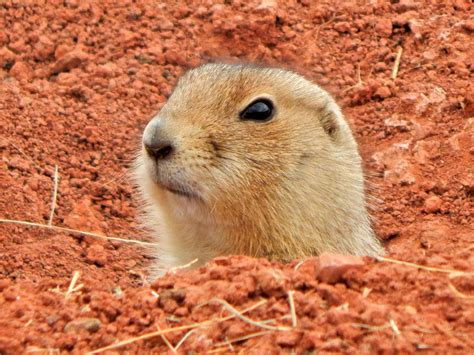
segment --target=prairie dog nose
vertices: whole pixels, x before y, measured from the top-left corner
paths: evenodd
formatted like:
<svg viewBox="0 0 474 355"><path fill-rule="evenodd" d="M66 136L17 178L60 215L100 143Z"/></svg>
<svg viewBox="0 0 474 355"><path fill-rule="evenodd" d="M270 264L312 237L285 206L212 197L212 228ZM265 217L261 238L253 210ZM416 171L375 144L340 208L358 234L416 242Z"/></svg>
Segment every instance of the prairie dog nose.
<svg viewBox="0 0 474 355"><path fill-rule="evenodd" d="M170 138L167 134L163 126L162 119L156 118L151 121L147 126L144 133L143 138L143 143L148 155L152 158L158 160L166 158L173 152L174 148Z"/></svg>

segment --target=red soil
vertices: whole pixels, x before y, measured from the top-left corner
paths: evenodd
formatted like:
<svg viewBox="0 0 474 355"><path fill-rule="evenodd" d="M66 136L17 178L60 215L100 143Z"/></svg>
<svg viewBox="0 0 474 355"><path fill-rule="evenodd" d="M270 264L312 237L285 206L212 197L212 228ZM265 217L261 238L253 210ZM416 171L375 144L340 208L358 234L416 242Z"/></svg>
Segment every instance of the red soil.
<svg viewBox="0 0 474 355"><path fill-rule="evenodd" d="M377 233L386 241L390 258L438 268L474 272L473 196L474 188L474 27L472 5L469 1L374 1L356 5L357 1L234 1L164 4L149 1L87 2L73 0L26 6L26 1L2 1L0 7L0 214L0 218L48 223L55 165L59 167L60 180L54 224L129 239L150 240L136 227L136 206L127 173L145 123L162 105L178 77L187 68L215 58L240 59L285 66L304 73L335 95L353 126L365 162L373 195L379 200L374 212ZM331 284L322 282L319 259L285 265L242 257L219 258L204 268L186 273L170 274L150 285L144 280L151 260L142 246L3 222L0 226L0 355L45 349L81 353L162 329L202 322L181 344L178 351L255 352L265 353L318 351L335 352L471 353L474 348L474 276L433 271L372 260L341 273ZM115 351L172 351L159 335L123 346ZM239 311L265 300L244 315L257 322L274 318L263 327L238 318L221 321L212 318L233 314L214 298L223 299ZM191 328L165 333L167 339L174 347ZM293 329L288 297L293 289L297 324ZM65 295L75 271L79 271L78 288ZM391 77L398 49L403 48L397 77ZM233 341L248 334L253 336L247 340Z"/></svg>

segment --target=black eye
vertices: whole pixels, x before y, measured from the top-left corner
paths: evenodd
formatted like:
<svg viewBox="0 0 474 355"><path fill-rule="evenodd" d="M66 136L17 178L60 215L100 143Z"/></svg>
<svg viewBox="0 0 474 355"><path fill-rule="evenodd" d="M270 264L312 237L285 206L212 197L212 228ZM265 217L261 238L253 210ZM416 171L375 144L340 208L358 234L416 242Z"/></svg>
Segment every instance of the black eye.
<svg viewBox="0 0 474 355"><path fill-rule="evenodd" d="M243 120L251 120L263 122L269 121L273 116L274 112L274 108L272 102L266 99L262 99L255 101L245 108L240 114L240 118Z"/></svg>

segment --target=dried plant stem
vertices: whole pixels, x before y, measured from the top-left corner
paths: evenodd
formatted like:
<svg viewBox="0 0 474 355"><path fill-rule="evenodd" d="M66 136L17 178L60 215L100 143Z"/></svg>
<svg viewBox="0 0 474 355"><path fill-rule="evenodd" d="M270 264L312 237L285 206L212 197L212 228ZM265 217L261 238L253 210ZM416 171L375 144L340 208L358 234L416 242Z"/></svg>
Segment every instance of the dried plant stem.
<svg viewBox="0 0 474 355"><path fill-rule="evenodd" d="M463 299L470 300L474 300L474 295L468 295L461 292L450 282L449 282L448 286L457 296Z"/></svg>
<svg viewBox="0 0 474 355"><path fill-rule="evenodd" d="M68 299L72 293L73 292L74 292L76 284L80 276L80 272L79 271L75 271L73 274L71 281L69 285L68 289L65 294L65 298Z"/></svg>
<svg viewBox="0 0 474 355"><path fill-rule="evenodd" d="M224 346L226 347L222 347L207 351L206 353L209 354L216 354L214 353L224 352L229 350L228 346Z"/></svg>
<svg viewBox="0 0 474 355"><path fill-rule="evenodd" d="M240 312L233 307L223 299L216 298L208 302L206 302L206 304L214 302L221 304L221 305L238 318L247 323L255 326L261 328L270 330L283 331L287 331L291 329L287 327L272 326L258 321L255 321L245 316Z"/></svg>
<svg viewBox="0 0 474 355"><path fill-rule="evenodd" d="M20 148L12 142L10 140L9 143L12 146L22 155L29 161L39 170L43 170L43 168L39 165L28 155Z"/></svg>
<svg viewBox="0 0 474 355"><path fill-rule="evenodd" d="M161 337L164 342L173 353L177 353L175 347L172 346L172 345L164 334L160 334ZM157 327L160 332L161 330L161 329L158 325Z"/></svg>
<svg viewBox="0 0 474 355"><path fill-rule="evenodd" d="M290 308L290 312L292 321L292 326L294 329L297 325L297 319L294 301L294 290L290 290L289 292L288 290L288 300Z"/></svg>
<svg viewBox="0 0 474 355"><path fill-rule="evenodd" d="M138 341L147 339L162 335L168 333L172 332L185 330L192 329L205 325L217 322L222 322L236 317L234 314L229 316L218 318L211 319L203 322L180 326L170 328L149 333L136 337L130 338L114 344L88 352L88 354L94 354L118 348ZM263 300L239 312L237 311L241 316L244 313L248 312L260 306L269 301Z"/></svg>
<svg viewBox="0 0 474 355"><path fill-rule="evenodd" d="M393 319L390 319L389 322L389 324L391 328L397 337L398 337L402 334L401 333L398 327Z"/></svg>
<svg viewBox="0 0 474 355"><path fill-rule="evenodd" d="M183 265L176 266L169 269L168 272L174 273L179 270L185 269L191 266L199 260L200 259L196 258L194 259L188 263Z"/></svg>
<svg viewBox="0 0 474 355"><path fill-rule="evenodd" d="M396 78L398 74L401 58L403 52L403 48L402 47L398 47L400 48L398 49L394 64L391 77L392 79L396 79Z"/></svg>
<svg viewBox="0 0 474 355"><path fill-rule="evenodd" d="M307 259L303 259L305 260L301 260L295 265L294 270L296 271L305 263Z"/></svg>
<svg viewBox="0 0 474 355"><path fill-rule="evenodd" d="M147 242L131 239L127 239L107 236L99 234L62 227L52 225L48 225L31 222L25 221L5 219L0 219L0 223L7 223L23 225L36 227L40 227L59 231L72 233L80 235L89 236L102 239L109 240L118 241L126 243L133 243L143 245L147 245L152 246L157 244L155 243Z"/></svg>
<svg viewBox="0 0 474 355"><path fill-rule="evenodd" d="M448 269L439 268L420 265L414 263L383 257L376 257L377 260L380 261L392 263L411 267L428 271L445 273L455 275L457 276L474 275L474 272L466 272L458 270Z"/></svg>
<svg viewBox="0 0 474 355"><path fill-rule="evenodd" d="M451 269L447 269L432 267L425 266L403 261L382 257L376 257L377 260L406 266L424 270L434 272L438 272L448 274L449 279L457 277L470 276L474 275L474 272L469 272ZM461 292L449 281L448 287L459 297L468 300L474 300L474 296L467 295Z"/></svg>
<svg viewBox="0 0 474 355"><path fill-rule="evenodd" d="M38 353L51 355L54 354L60 354L60 350L56 348L45 348L33 347L29 347L26 349L26 353Z"/></svg>
<svg viewBox="0 0 474 355"><path fill-rule="evenodd" d="M226 345L230 344L246 340L263 335L272 333L272 331L267 331L262 331L250 334L236 338L228 340L224 342L221 342L214 345L217 347L218 347L228 344Z"/></svg>
<svg viewBox="0 0 474 355"><path fill-rule="evenodd" d="M51 210L49 219L48 224L49 225L51 226L53 221L57 198L58 188L59 177L58 174L58 165L55 165L54 176L54 182L52 198L51 206Z"/></svg>
<svg viewBox="0 0 474 355"><path fill-rule="evenodd" d="M366 329L370 331L381 331L390 328L390 326L389 324L385 324L381 326L373 326L366 324L356 323L350 324L355 328L359 328Z"/></svg>
<svg viewBox="0 0 474 355"><path fill-rule="evenodd" d="M180 341L176 344L175 348L176 352L179 348L190 335L194 332L195 332L196 329L193 329L189 331L180 339Z"/></svg>

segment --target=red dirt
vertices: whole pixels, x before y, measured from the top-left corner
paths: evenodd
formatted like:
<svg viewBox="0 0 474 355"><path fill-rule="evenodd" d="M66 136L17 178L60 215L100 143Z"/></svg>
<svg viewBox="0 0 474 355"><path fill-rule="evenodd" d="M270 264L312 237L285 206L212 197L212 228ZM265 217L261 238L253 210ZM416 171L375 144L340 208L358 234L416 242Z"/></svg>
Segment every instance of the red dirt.
<svg viewBox="0 0 474 355"><path fill-rule="evenodd" d="M366 2L300 1L234 1L161 4L157 2L83 2L72 0L30 5L20 1L2 1L0 7L0 148L0 218L47 223L50 211L54 166L58 164L60 180L54 224L124 238L147 240L135 223L136 205L127 175L142 129L151 115L159 109L183 70L214 58L249 60L288 67L307 75L334 94L353 126L367 168L373 195L379 200L374 212L377 233L387 242L389 257L438 268L474 272L473 221L474 161L474 29L472 3L463 0L436 2L411 0ZM81 353L161 329L208 321L193 331L180 345L179 351L254 352L266 353L318 351L335 352L471 353L474 348L474 275L444 273L367 259L363 266L342 268L336 277L320 278L322 265L317 258L285 265L242 257L219 258L202 269L186 273L169 274L150 285L144 280L151 260L141 246L2 222L0 226L0 355L45 349ZM275 319L267 330L237 318L219 322L210 319L231 314L219 303L202 304L218 297L241 311L263 299L264 303L244 315L256 321ZM161 336L155 336L123 346L115 351L171 351ZM289 330L276 330L271 327L292 327L287 291L293 290L297 325ZM64 296L75 270L83 287ZM174 347L189 329L166 333L166 338ZM403 49L397 78L390 78L399 47ZM252 333L249 340L232 341Z"/></svg>

